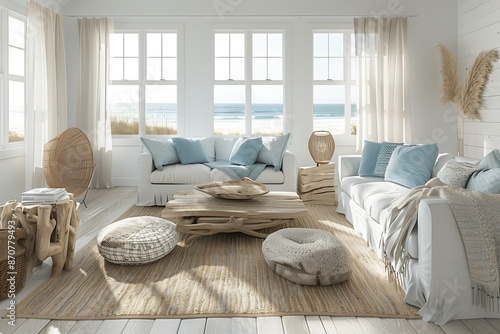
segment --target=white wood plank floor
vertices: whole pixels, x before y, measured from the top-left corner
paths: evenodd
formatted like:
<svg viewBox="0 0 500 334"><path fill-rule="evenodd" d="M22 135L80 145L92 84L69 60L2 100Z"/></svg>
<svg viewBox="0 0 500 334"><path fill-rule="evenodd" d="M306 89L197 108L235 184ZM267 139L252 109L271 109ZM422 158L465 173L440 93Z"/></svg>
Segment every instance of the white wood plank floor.
<svg viewBox="0 0 500 334"><path fill-rule="evenodd" d="M217 334L230 333L253 334L261 333L282 334L322 333L327 334L357 333L362 334L395 333L479 333L483 334L500 333L500 319L458 320L439 326L419 320L380 318L312 316L284 316L282 317L225 318L169 319L143 320L133 319L70 321L26 319L16 319L15 327L8 324L8 319L0 319L0 334L32 334L43 333L50 334L83 333L93 334L97 333L112 334L116 333L187 334ZM78 232L77 251L95 236L101 228L112 222L136 202L136 187L117 187L113 189L102 189L90 190L86 202L88 207L81 205L79 209L80 225ZM49 258L42 265L37 266L25 286L16 296L17 303L50 276L51 262ZM0 302L0 314L4 314L8 304L8 299Z"/></svg>

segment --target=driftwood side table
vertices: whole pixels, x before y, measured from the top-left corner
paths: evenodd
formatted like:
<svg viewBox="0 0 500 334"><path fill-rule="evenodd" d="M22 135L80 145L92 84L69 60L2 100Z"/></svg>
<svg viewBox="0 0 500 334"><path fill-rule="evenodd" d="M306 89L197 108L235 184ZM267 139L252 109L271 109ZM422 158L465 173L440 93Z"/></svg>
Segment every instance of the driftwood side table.
<svg viewBox="0 0 500 334"><path fill-rule="evenodd" d="M334 181L335 175L335 163L330 163L328 164L322 164L317 166L305 167L300 167L298 173L297 191L302 201L311 204L318 204L335 205L336 201Z"/></svg>
<svg viewBox="0 0 500 334"><path fill-rule="evenodd" d="M0 218L1 228L6 228L10 222L14 222L17 227L22 227L26 232L26 237L24 242L25 252L25 268L27 276L31 275L33 267L40 261L43 261L49 257L53 260L51 276L57 276L61 274L63 270L70 270L72 267L76 241L76 237L79 221L77 210L79 203L75 201L73 195L69 194L70 200L64 203L52 204L43 204L23 205L15 201L10 201L0 207Z"/></svg>

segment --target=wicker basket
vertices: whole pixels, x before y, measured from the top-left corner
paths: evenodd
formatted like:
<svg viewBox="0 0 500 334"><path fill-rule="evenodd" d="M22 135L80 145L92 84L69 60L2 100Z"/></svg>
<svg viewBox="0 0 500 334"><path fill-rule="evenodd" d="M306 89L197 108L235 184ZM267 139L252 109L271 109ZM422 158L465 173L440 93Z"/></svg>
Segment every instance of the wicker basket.
<svg viewBox="0 0 500 334"><path fill-rule="evenodd" d="M21 228L17 228L14 233L15 239L15 252L13 256L15 260L13 267L10 266L8 260L8 244L9 229L0 229L0 300L3 300L9 297L10 291L13 291L15 294L25 286L26 279L25 256L25 249L18 242L26 237L26 232ZM6 280L11 276L7 273L15 273L15 289L11 289L10 282Z"/></svg>
<svg viewBox="0 0 500 334"><path fill-rule="evenodd" d="M67 192L74 194L75 197L83 193L88 187L92 177L94 168L93 150L87 137L79 128L69 128L49 141L44 145L43 160L43 168L44 176L49 187L56 188L66 188Z"/></svg>

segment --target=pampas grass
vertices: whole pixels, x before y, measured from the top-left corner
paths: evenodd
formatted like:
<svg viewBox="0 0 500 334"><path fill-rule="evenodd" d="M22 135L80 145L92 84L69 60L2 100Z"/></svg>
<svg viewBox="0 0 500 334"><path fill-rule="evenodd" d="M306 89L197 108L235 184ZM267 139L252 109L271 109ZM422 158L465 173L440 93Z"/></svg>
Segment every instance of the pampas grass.
<svg viewBox="0 0 500 334"><path fill-rule="evenodd" d="M441 62L442 86L442 90L441 88L443 94L441 100L442 104L445 104L449 102L456 102L457 93L459 89L458 85L457 70L457 65L456 61L454 57L451 53L443 44L439 44L438 48L441 54Z"/></svg>
<svg viewBox="0 0 500 334"><path fill-rule="evenodd" d="M493 63L499 59L499 52L496 50L492 50L488 51L483 51L478 55L468 73L458 99L458 105L465 117L475 120L481 120L481 116L479 110L484 107L484 100L483 95L489 76L493 69Z"/></svg>
<svg viewBox="0 0 500 334"><path fill-rule="evenodd" d="M453 102L457 104L458 108L462 111L464 117L474 120L481 120L480 110L484 107L484 100L483 95L489 76L493 69L493 63L500 58L499 52L495 49L481 52L477 57L472 65L469 69L463 85L458 84L456 60L448 49L443 44L438 45L441 55L442 94L441 103Z"/></svg>

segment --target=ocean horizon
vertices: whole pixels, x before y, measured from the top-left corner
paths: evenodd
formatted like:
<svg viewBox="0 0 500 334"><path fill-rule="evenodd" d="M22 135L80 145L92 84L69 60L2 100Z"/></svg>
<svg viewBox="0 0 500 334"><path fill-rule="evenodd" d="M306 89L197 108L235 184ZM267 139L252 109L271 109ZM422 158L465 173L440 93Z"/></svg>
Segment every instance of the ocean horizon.
<svg viewBox="0 0 500 334"><path fill-rule="evenodd" d="M245 104L214 104L214 118L219 121L226 120L236 120L245 118ZM150 103L146 105L146 120L152 120L156 118L165 119L171 119L175 118L177 111L177 105L165 103ZM252 104L252 118L261 120L283 118L283 104ZM345 104L315 104L313 107L313 115L317 118L339 119L344 117L345 111ZM122 120L131 119L138 119L139 116L137 104L117 103L111 110L110 117ZM351 104L351 116L355 117L357 113L356 104Z"/></svg>

